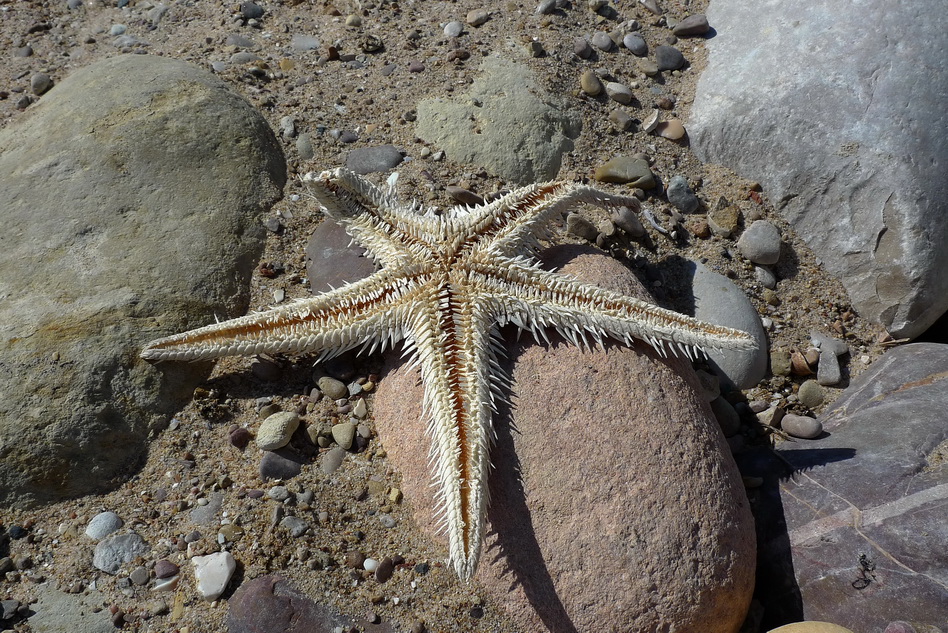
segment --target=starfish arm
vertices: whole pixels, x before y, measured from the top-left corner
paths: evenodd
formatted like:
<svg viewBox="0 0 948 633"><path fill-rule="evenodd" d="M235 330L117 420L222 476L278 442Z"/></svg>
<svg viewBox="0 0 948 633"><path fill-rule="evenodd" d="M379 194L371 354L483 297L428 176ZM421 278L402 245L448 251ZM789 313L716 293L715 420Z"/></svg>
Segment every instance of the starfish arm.
<svg viewBox="0 0 948 633"><path fill-rule="evenodd" d="M562 182L530 185L516 190L489 204L472 210L473 233L478 237L472 252L500 256L512 256L538 249L538 240L548 236L547 227L551 220L579 204L587 203L606 208L628 206L637 211L641 207L637 198L610 194L591 187Z"/></svg>
<svg viewBox="0 0 948 633"><path fill-rule="evenodd" d="M395 268L417 261L430 259L436 248L436 236L425 229L432 220L423 218L416 206L401 208L393 196L383 191L367 180L346 169L339 168L318 174L308 173L302 179L329 217L340 223L353 239L368 251L371 256L384 267Z"/></svg>
<svg viewBox="0 0 948 633"><path fill-rule="evenodd" d="M150 342L144 348L140 356L149 360L204 360L236 355L253 355L263 353L320 353L325 359L360 345L388 346L404 338L404 325L408 320L407 315L427 276L410 270L399 276L382 270L360 281L314 297L297 301L284 306L210 325Z"/></svg>
<svg viewBox="0 0 948 633"><path fill-rule="evenodd" d="M447 283L411 324L409 337L416 350L425 389L424 408L428 421L428 433L432 440L431 451L435 483L439 491L439 513L449 540L449 559L461 580L470 579L475 573L481 550L488 497L489 451L495 437L492 422L492 415L502 380L496 357L498 346L497 335L484 301Z"/></svg>
<svg viewBox="0 0 948 633"><path fill-rule="evenodd" d="M588 346L590 339L600 346L604 337L610 337L628 345L635 338L646 342L663 355L682 353L691 358L698 356L698 351L714 349L749 350L757 347L755 340L746 332L709 323L666 309L626 295L581 282L571 277L530 266L523 260L509 260L503 264L480 264L472 278L483 293L492 295L500 323L511 322L522 328L531 329L536 336L543 327L552 327L573 343Z"/></svg>

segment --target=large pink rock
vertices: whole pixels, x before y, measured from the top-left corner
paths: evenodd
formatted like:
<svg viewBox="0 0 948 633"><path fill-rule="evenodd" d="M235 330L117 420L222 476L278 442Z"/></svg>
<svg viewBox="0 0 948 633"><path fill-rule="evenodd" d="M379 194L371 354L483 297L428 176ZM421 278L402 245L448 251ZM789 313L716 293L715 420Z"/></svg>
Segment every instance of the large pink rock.
<svg viewBox="0 0 948 633"><path fill-rule="evenodd" d="M525 631L602 631L734 633L744 620L754 586L755 544L753 521L738 471L709 409L699 394L697 379L687 362L662 360L644 345L629 349L614 345L603 351L583 351L559 341L550 346L535 344L511 346L513 408L498 417L498 442L492 453L491 501L487 542L476 579ZM375 421L382 442L403 478L402 487L421 528L444 543L444 536L436 534L425 422L421 418L422 387L419 373L402 367L389 371L380 382L375 402ZM587 252L576 257L563 271L629 294L645 296L645 292L628 270L611 258ZM553 259L576 255L575 249L554 249Z"/></svg>

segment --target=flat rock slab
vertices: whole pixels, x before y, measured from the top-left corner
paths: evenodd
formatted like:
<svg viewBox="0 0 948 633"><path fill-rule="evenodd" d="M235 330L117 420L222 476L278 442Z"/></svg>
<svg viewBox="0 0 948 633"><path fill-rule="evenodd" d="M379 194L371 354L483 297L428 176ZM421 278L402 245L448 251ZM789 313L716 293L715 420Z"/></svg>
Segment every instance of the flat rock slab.
<svg viewBox="0 0 948 633"><path fill-rule="evenodd" d="M510 348L513 409L498 415L498 441L492 452L491 500L485 545L476 579L523 631L659 631L734 633L744 620L753 587L755 547L752 521L743 487L723 437L704 399L690 365L677 359L665 362L643 345L631 349L612 344L603 351L586 351L559 341L549 345L526 344ZM420 526L435 538L438 532L428 455L429 443L421 413L422 388L419 374L402 366L381 378L375 400L376 427L384 447L402 476L402 488ZM630 270L608 257L573 247L549 249L544 260L564 272L618 291L645 296Z"/></svg>
<svg viewBox="0 0 948 633"><path fill-rule="evenodd" d="M572 140L579 135L581 121L568 114L568 108L538 86L529 68L493 54L485 59L476 78L466 93L455 100L433 99L420 102L417 107L417 133L419 137L443 149L452 160L484 167L514 184L522 185L555 179L560 167L562 155L573 148Z"/></svg>
<svg viewBox="0 0 948 633"><path fill-rule="evenodd" d="M844 284L858 312L885 326L896 337L916 337L948 309L948 211L948 182L943 175L948 159L948 108L948 68L939 52L948 49L948 13L932 3L894 3L884 0L857 2L830 0L817 5L769 0L714 0L707 16L717 33L708 43L710 60L699 82L688 130L695 151L702 160L723 164L760 183L797 232Z"/></svg>
<svg viewBox="0 0 948 633"><path fill-rule="evenodd" d="M277 198L286 178L283 152L263 117L210 73L183 62L148 55L123 55L88 66L62 81L42 97L30 116L0 132L0 181L3 185L5 227L0 237L0 385L0 503L22 505L101 491L131 469L143 455L147 436L164 425L210 368L207 364L188 364L166 373L138 359L138 350L148 340L243 312L247 307L250 276L263 247L262 213Z"/></svg>
<svg viewBox="0 0 948 633"><path fill-rule="evenodd" d="M792 473L779 484L779 502L786 527L761 538L761 550L789 548L796 585L787 592L771 585L770 597L776 603L800 602L805 619L831 621L858 631L883 630L889 622L903 620L944 628L948 620L948 514L948 424L944 423L948 402L948 345L923 343L893 349L854 382L821 418L826 433L819 439L780 443L777 454ZM767 514L780 514L780 508L771 508Z"/></svg>

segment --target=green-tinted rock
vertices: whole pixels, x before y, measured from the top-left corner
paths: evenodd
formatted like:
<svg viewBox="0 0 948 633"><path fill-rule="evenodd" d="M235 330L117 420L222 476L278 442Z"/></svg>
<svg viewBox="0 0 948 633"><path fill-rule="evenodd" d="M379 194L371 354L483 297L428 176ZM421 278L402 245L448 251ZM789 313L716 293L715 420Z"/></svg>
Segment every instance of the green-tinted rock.
<svg viewBox="0 0 948 633"><path fill-rule="evenodd" d="M612 159L597 168L594 173L594 178L600 182L619 183L627 183L631 186L643 189L653 189L656 184L648 162L642 159L623 156L619 156Z"/></svg>

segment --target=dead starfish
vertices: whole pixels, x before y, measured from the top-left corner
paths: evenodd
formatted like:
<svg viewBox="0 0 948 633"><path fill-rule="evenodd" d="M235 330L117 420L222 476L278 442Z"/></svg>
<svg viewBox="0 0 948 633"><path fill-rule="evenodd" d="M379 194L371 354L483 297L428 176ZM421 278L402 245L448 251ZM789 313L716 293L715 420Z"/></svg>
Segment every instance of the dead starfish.
<svg viewBox="0 0 948 633"><path fill-rule="evenodd" d="M551 327L574 344L585 346L611 338L630 346L634 339L644 340L662 354L682 352L691 357L706 349L754 349L754 340L744 332L704 322L540 268L534 257L552 219L579 203L638 208L638 200L608 194L586 186L557 182L525 186L492 202L470 207L455 207L444 212L398 203L392 190L384 191L348 170L338 169L303 177L326 212L375 258L382 268L361 281L283 306L153 341L143 349L142 357L151 360L205 360L224 356L284 353L319 353L323 360L359 346L373 351L403 341L421 367L425 391L424 401L443 523L448 531L450 561L462 580L474 575L481 550L488 499L489 451L495 436L491 418L505 389L496 358L500 348L499 327L509 323L546 339L545 329Z"/></svg>

